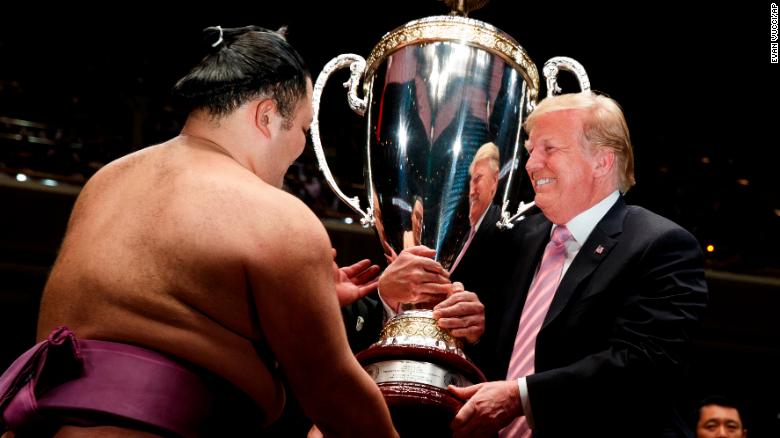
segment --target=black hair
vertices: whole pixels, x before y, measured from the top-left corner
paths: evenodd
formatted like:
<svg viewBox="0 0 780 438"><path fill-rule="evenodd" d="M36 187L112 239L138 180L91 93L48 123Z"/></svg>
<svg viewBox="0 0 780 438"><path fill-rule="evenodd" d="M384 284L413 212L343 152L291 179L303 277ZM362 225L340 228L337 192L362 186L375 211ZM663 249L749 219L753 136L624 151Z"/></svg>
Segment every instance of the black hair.
<svg viewBox="0 0 780 438"><path fill-rule="evenodd" d="M739 406L734 402L728 398L724 396L720 395L713 395L705 398L701 400L698 404L699 408L710 405L716 405L725 407L732 408L739 410Z"/></svg>
<svg viewBox="0 0 780 438"><path fill-rule="evenodd" d="M203 36L208 52L198 65L176 83L173 90L174 97L189 111L204 109L212 116L217 118L229 114L248 101L262 97L268 97L273 99L281 116L290 123L296 103L307 93L307 80L310 74L301 56L285 39L285 28L273 31L256 26L249 26L237 28L222 28L218 26L204 29Z"/></svg>
<svg viewBox="0 0 780 438"><path fill-rule="evenodd" d="M727 397L722 395L711 395L699 401L697 405L696 417L697 421L701 414L701 409L706 406L713 405L734 409L739 413L743 428L747 428L746 424L749 423L748 414L742 405Z"/></svg>

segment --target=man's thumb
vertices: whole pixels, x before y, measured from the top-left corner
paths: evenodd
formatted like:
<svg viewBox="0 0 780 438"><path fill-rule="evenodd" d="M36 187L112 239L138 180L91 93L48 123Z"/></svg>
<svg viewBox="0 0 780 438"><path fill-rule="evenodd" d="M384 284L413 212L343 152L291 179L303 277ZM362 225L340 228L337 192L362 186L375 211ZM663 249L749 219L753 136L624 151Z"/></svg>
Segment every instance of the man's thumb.
<svg viewBox="0 0 780 438"><path fill-rule="evenodd" d="M465 387L459 387L452 385L448 385L448 390L452 393L459 398L463 400L467 400L473 396L481 387L483 384L474 385Z"/></svg>

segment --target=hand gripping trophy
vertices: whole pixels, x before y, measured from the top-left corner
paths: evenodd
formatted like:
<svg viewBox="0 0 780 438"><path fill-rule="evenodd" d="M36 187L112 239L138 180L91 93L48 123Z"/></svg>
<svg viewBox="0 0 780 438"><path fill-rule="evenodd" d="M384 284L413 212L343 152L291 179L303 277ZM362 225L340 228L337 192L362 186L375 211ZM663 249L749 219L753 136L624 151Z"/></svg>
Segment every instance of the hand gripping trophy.
<svg viewBox="0 0 780 438"><path fill-rule="evenodd" d="M521 125L534 106L539 94L539 72L523 48L509 35L484 22L465 17L469 11L484 5L488 0L445 0L454 11L448 16L435 16L414 20L386 34L366 59L354 54L342 54L328 62L316 81L313 94L314 119L311 128L315 153L324 177L336 195L360 215L363 225L374 226L387 256L391 258L408 246L423 244L437 251L435 259L450 270L465 246L475 218L488 216L475 210L469 199L469 172L477 154L486 150L499 161L499 170L493 190L499 228L511 228L533 204L520 202L518 193L524 137ZM445 330L438 328L430 310L432 303L402 305L403 310L383 327L380 340L357 357L379 386L391 410L396 427L402 435L448 435L449 424L462 403L446 390L448 384L464 386L485 381L483 374L463 353L462 344ZM345 84L349 106L366 119L364 169L369 208L363 211L357 197L347 197L336 184L326 161L319 133L319 108L323 89L332 72L349 66L352 74ZM559 92L555 77L561 68L575 74L583 91L590 88L584 68L571 58L555 57L544 65L548 94Z"/></svg>

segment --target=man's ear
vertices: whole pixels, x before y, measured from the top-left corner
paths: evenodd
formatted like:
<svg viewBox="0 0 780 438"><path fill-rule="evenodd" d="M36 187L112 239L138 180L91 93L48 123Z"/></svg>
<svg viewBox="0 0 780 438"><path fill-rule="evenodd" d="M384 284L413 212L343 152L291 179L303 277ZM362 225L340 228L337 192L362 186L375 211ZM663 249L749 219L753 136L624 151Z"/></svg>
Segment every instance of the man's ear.
<svg viewBox="0 0 780 438"><path fill-rule="evenodd" d="M600 149L596 154L594 167L594 171L596 172L597 176L602 176L611 173L614 165L615 159L615 152L610 149Z"/></svg>
<svg viewBox="0 0 780 438"><path fill-rule="evenodd" d="M255 124L262 134L269 138L271 137L271 122L276 114L276 107L275 102L271 99L262 99L257 104L255 108Z"/></svg>

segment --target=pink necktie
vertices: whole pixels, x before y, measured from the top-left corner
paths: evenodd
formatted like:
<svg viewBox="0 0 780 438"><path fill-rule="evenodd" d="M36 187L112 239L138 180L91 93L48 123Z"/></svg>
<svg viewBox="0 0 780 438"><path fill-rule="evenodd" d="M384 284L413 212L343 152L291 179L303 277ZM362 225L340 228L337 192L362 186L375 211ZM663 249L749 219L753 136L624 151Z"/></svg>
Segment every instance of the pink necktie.
<svg viewBox="0 0 780 438"><path fill-rule="evenodd" d="M534 373L535 344L537 335L546 315L560 280L566 253L564 242L573 236L565 226L557 226L553 232L552 237L545 249L538 273L526 299L522 313L507 374L507 380L514 380ZM521 416L500 431L499 436L502 438L531 437L531 430L525 417Z"/></svg>
<svg viewBox="0 0 780 438"><path fill-rule="evenodd" d="M452 266L450 269L450 273L452 273L458 265L469 246L473 238L476 233L476 229L473 227L471 227L468 238Z"/></svg>

